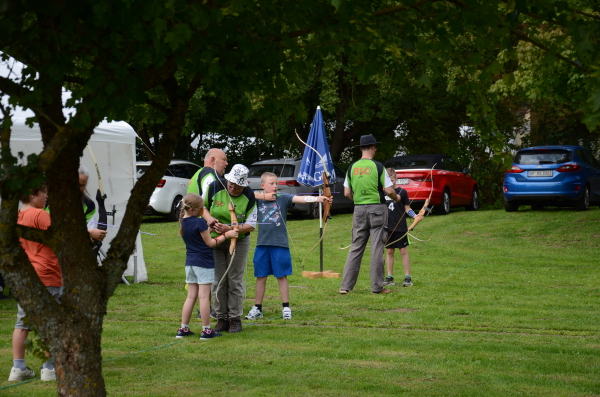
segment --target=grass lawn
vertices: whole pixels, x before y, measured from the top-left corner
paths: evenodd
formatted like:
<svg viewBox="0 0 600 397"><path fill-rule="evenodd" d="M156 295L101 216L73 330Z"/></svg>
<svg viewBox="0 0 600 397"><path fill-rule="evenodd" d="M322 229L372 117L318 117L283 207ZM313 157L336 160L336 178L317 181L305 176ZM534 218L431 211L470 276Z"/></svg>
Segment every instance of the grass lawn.
<svg viewBox="0 0 600 397"><path fill-rule="evenodd" d="M427 242L414 242L409 249L414 287L394 286L392 295L370 294L368 248L356 289L343 297L338 292L340 279L309 279L301 277L301 270L319 270L318 246L301 265L303 257L318 241L318 221L291 218L288 223L295 274L290 279L293 320L283 322L276 280L268 279L263 319L243 322L244 332L202 342L197 337L175 340L184 298L184 245L177 233L178 224L150 217L141 228L157 236L143 235L144 253L150 282L118 288L111 300L104 324L103 345L104 375L109 394L119 396L196 396L202 393L219 396L243 395L330 396L414 395L427 396L600 396L600 209L596 207L584 213L569 209L523 210L509 214L502 210L470 212L457 211L445 216L428 216L413 233ZM55 386L37 380L4 389L12 363L10 344L16 311L15 301L0 301L0 396L45 396L55 394ZM350 242L351 214L335 214L325 231L324 270L342 271ZM253 306L254 282L250 250L247 272L247 295L245 313ZM38 372L42 361L28 356L28 365ZM398 252L395 275L398 281L404 277ZM201 330L199 320L193 318L191 327L198 335Z"/></svg>

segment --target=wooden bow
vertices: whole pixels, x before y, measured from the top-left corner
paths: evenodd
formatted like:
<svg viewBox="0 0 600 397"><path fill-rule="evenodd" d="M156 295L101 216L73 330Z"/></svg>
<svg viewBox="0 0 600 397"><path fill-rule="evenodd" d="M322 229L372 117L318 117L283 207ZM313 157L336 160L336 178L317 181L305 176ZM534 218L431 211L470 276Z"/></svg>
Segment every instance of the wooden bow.
<svg viewBox="0 0 600 397"><path fill-rule="evenodd" d="M322 219L323 223L327 223L328 219L331 219L330 212L331 203L328 201L324 201L323 204L323 214ZM328 197L332 197L329 181L328 177L326 172L324 170L323 175L324 186L323 191L323 196Z"/></svg>
<svg viewBox="0 0 600 397"><path fill-rule="evenodd" d="M234 230L238 231L239 229L239 225L235 211L234 203L230 200L228 207L229 208L230 218L231 225L233 229ZM232 255L236 248L237 238L231 238L229 249L230 256L231 255Z"/></svg>
<svg viewBox="0 0 600 397"><path fill-rule="evenodd" d="M324 185L323 192L323 196L330 197L332 196L329 182L329 178L331 174L328 172L325 158L314 148L305 142L301 139L296 130L295 133L299 141L309 148L315 152L320 159L324 170L323 173L323 181ZM330 217L330 210L331 204L328 202L322 204L324 209L322 219L325 224L327 221Z"/></svg>
<svg viewBox="0 0 600 397"><path fill-rule="evenodd" d="M434 164L429 173L431 180L431 188L429 197L425 201L418 215L422 216L418 219L414 219L413 222L404 235L398 239L388 244L389 239L398 226L401 219L406 215L405 211L397 223L394 229L390 232L385 244L385 248L387 248L393 244L399 241L411 232L412 232L419 222L423 219L425 215L430 213L432 209L429 207L431 198L433 191L433 176L432 171L437 164L438 163ZM411 202L415 199L420 189L420 186Z"/></svg>

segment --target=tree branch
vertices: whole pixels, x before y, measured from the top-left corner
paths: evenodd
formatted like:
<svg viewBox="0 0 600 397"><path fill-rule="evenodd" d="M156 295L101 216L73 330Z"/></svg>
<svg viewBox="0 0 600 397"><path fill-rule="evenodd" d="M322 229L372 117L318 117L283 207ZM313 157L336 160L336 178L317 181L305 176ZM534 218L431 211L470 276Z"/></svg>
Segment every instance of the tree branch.
<svg viewBox="0 0 600 397"><path fill-rule="evenodd" d="M20 225L16 225L16 233L19 238L21 238L39 243L49 246L54 252L56 248L55 234L54 230L51 225L47 230L38 229Z"/></svg>
<svg viewBox="0 0 600 397"><path fill-rule="evenodd" d="M595 15L586 13L585 12L570 8L568 8L568 10L576 14L578 14L600 21L600 16Z"/></svg>
<svg viewBox="0 0 600 397"><path fill-rule="evenodd" d="M170 110L169 108L147 97L146 98L145 100L147 104L161 112L165 114L167 116Z"/></svg>
<svg viewBox="0 0 600 397"><path fill-rule="evenodd" d="M404 6L400 5L382 9L373 13L373 16L378 17L392 14L403 11L406 11L410 9L417 9L421 6L427 3L432 3L440 1L438 0L421 0L416 3L408 6Z"/></svg>
<svg viewBox="0 0 600 397"><path fill-rule="evenodd" d="M552 50L540 42L536 40L531 38L525 34L516 30L512 29L511 28L511 32L516 35L520 39L530 43L550 54L551 54L564 62L568 64L589 75L591 75L591 71L576 62L571 60L560 54L556 52L550 51Z"/></svg>

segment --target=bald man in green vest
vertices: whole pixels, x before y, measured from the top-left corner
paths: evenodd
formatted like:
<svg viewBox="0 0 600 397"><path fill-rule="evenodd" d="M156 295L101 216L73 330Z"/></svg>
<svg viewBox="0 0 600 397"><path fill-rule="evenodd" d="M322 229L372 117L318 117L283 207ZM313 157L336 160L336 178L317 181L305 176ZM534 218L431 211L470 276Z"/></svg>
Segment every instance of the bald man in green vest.
<svg viewBox="0 0 600 397"><path fill-rule="evenodd" d="M203 168L199 169L192 178L188 184L187 193L196 193L204 197L205 193L208 189L208 187L217 177L222 178L224 174L226 166L228 165L226 154L221 149L211 148L205 155Z"/></svg>

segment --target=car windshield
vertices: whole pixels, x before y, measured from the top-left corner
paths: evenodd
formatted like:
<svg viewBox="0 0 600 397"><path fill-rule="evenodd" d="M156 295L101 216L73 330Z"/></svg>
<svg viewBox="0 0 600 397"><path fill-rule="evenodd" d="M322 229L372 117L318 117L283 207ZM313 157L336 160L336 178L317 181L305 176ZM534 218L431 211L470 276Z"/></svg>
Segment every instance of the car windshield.
<svg viewBox="0 0 600 397"><path fill-rule="evenodd" d="M278 178L282 177L285 178L290 177L294 177L295 166L291 164L258 164L249 166L249 177L260 177L265 172L269 172L273 173L278 176Z"/></svg>
<svg viewBox="0 0 600 397"><path fill-rule="evenodd" d="M550 150L529 150L520 152L515 156L514 163L522 165L532 165L555 164L565 163L572 160L571 151L559 149L552 149Z"/></svg>
<svg viewBox="0 0 600 397"><path fill-rule="evenodd" d="M426 159L403 159L386 164L386 166L396 169L401 169L406 168L404 169L415 168L429 168L429 161Z"/></svg>

